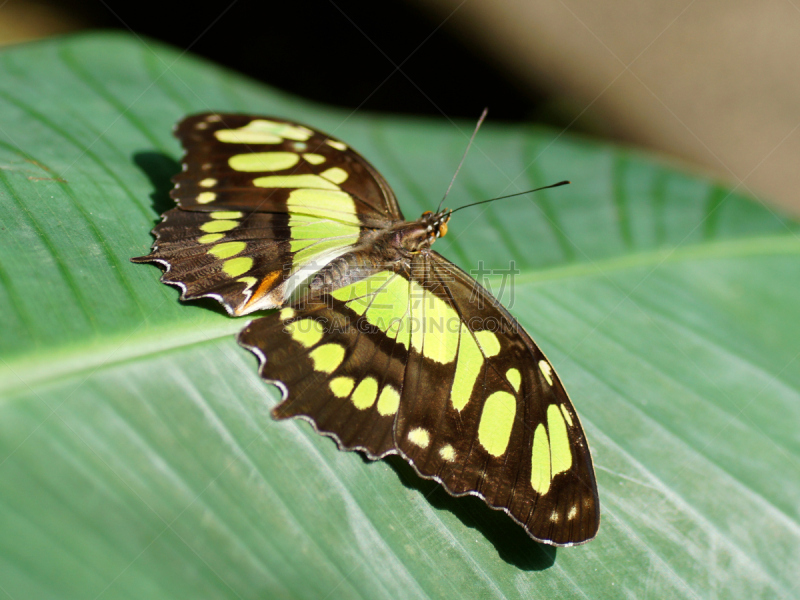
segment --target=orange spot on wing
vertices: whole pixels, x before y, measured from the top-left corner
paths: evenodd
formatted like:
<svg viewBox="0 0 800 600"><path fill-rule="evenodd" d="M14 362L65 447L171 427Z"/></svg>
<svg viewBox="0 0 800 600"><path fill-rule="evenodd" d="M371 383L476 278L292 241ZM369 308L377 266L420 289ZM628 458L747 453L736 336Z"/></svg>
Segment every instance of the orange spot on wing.
<svg viewBox="0 0 800 600"><path fill-rule="evenodd" d="M280 275L282 271L274 271L274 272L267 274L253 293L245 305L239 310L245 310L262 298L272 289L273 285Z"/></svg>

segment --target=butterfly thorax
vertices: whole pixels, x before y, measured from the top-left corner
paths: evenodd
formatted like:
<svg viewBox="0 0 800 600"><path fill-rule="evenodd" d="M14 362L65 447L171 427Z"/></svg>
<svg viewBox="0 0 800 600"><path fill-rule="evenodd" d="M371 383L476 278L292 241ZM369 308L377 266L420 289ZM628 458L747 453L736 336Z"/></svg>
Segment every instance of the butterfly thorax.
<svg viewBox="0 0 800 600"><path fill-rule="evenodd" d="M414 253L429 249L436 239L447 234L447 223L450 217L450 210L446 209L437 213L426 211L417 221L400 223L397 227L392 229L397 246L409 252Z"/></svg>
<svg viewBox="0 0 800 600"><path fill-rule="evenodd" d="M364 233L355 249L336 258L323 267L311 280L310 289L314 291L330 292L368 277L381 270L398 271L406 269L413 254L428 250L436 239L446 234L450 211L446 210L436 213L427 210L418 220L410 222L400 221L387 228L376 229Z"/></svg>

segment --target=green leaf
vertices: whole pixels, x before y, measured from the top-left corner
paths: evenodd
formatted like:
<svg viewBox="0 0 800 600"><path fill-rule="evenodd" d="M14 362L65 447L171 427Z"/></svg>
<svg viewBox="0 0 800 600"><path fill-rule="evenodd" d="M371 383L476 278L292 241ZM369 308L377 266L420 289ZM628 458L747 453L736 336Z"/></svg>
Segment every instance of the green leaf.
<svg viewBox="0 0 800 600"><path fill-rule="evenodd" d="M452 499L432 482L420 480L399 460L372 463L338 450L303 421L275 422L268 415L279 394L256 376L256 359L233 341L246 320L228 318L212 303L179 304L177 290L158 283L159 269L128 261L147 252L158 214L169 207L168 189L180 152L170 128L185 114L212 109L269 114L299 120L344 139L373 161L393 185L409 218L436 206L461 155L472 123L363 115L320 107L251 82L156 43L113 34L67 38L6 49L0 55L0 561L0 591L11 598L261 598L760 597L793 596L800 588L800 468L799 225L736 190L659 163L641 153L525 126L486 124L448 202L454 206L568 178L574 185L462 211L436 249L465 268L504 269L512 259L520 272L501 296L555 364L584 422L597 470L603 515L598 538L584 546L557 550L531 542L521 529L474 498ZM501 276L489 281L500 292Z"/></svg>

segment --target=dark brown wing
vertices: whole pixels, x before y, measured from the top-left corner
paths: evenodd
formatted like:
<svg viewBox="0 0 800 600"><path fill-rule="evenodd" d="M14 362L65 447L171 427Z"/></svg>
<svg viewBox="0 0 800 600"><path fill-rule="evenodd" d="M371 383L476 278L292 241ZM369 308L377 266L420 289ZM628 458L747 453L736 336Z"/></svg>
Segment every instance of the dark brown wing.
<svg viewBox="0 0 800 600"><path fill-rule="evenodd" d="M516 320L475 280L433 251L419 257L414 275L424 289L436 298L413 313L423 315L420 342L411 344L402 397L395 427L395 445L421 475L439 480L454 495L473 494L483 498L491 507L503 510L524 526L533 539L562 546L583 542L595 537L599 524L599 502L591 455L577 415L561 382L546 357ZM442 365L436 358L450 358L439 351L441 334L457 337L456 358ZM430 316L445 319L444 327ZM438 309L431 304L441 302Z"/></svg>
<svg viewBox="0 0 800 600"><path fill-rule="evenodd" d="M286 213L285 200L291 190L306 186L292 186L289 181L272 187L267 180L259 186L252 185L255 179L272 177L295 178L321 177L354 198L361 222L377 228L404 219L392 190L375 168L359 154L339 140L303 125L277 118L239 114L204 113L187 117L177 125L175 132L186 152L183 162L183 171L172 179L176 186L170 195L182 209L204 211L220 209ZM244 156L236 162L247 170L235 169L230 160L237 156ZM346 173L346 179L336 182L342 176L338 170ZM330 189L326 181L322 181L323 189Z"/></svg>
<svg viewBox="0 0 800 600"><path fill-rule="evenodd" d="M152 254L132 260L158 263L167 270L161 280L182 289L182 300L213 296L234 316L283 305L299 283L325 263L355 247L365 232L384 228L404 218L387 183L365 159L338 140L302 125L279 119L247 115L206 113L186 118L177 125L176 134L186 150L182 172L173 178L175 186L171 193L179 207L166 212L154 231L156 239Z"/></svg>
<svg viewBox="0 0 800 600"><path fill-rule="evenodd" d="M599 522L599 505L591 457L578 417L556 373L528 335L491 295L466 274L434 252L416 254L408 270L397 273L386 271L319 298L318 303L291 307L253 322L239 335L240 343L254 351L261 360L260 375L283 388L284 400L274 411L276 418L303 417L346 449L361 449L374 458L396 451L408 459L421 476L438 480L453 495L474 494L484 499L491 507L507 511L535 539L560 546L585 542L595 536Z"/></svg>
<svg viewBox="0 0 800 600"><path fill-rule="evenodd" d="M385 272L302 306L289 307L251 322L239 335L239 343L254 352L260 360L259 374L266 380L280 386L284 400L272 411L275 418L301 417L311 422L318 431L334 438L342 450L363 450L372 460L396 452L393 435L393 428L402 393L408 352L390 333L370 322L366 316L350 309L345 301L351 291L374 285L380 297L380 290L392 285L408 288L408 282L401 275ZM362 295L366 302L372 302L371 298Z"/></svg>

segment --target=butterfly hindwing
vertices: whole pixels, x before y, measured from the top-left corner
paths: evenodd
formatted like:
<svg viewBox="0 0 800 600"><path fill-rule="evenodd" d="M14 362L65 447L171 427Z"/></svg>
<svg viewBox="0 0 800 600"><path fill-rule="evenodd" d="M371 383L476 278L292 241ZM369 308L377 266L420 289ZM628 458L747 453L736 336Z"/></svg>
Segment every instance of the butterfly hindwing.
<svg viewBox="0 0 800 600"><path fill-rule="evenodd" d="M506 510L537 539L563 545L593 537L599 524L599 509L594 475L586 440L572 404L549 362L524 330L492 296L472 278L434 252L419 258L414 273L425 293L416 299L413 322L420 333L412 338L403 394L395 426L395 440L398 450L409 459L421 475L437 479L453 494L477 494L493 507Z"/></svg>
<svg viewBox="0 0 800 600"><path fill-rule="evenodd" d="M394 452L393 427L401 395L407 353L392 340L362 316L347 308L344 301L326 295L322 301L309 303L303 308L286 308L252 322L239 334L239 342L256 353L260 360L260 376L277 384L283 390L284 400L272 411L275 418L302 417L312 422L317 430L334 437L341 449L365 451L372 459Z"/></svg>
<svg viewBox="0 0 800 600"><path fill-rule="evenodd" d="M407 458L421 475L439 481L454 495L475 494L514 517L536 539L564 545L594 537L599 518L595 481L587 445L574 409L551 365L531 339L484 288L436 253L415 255L409 270L398 272L380 271L358 283L252 322L240 335L240 343L254 350L261 360L261 375L284 389L284 400L273 412L279 418L298 416L312 422L319 431L335 438L342 449L363 449L373 458L396 452Z"/></svg>
<svg viewBox="0 0 800 600"><path fill-rule="evenodd" d="M387 226L403 218L390 187L365 159L337 140L296 123L260 117L210 114L190 116L178 125L176 133L186 150L183 171L173 178L175 186L171 194L179 206L164 214L164 219L154 230L157 240L152 254L134 260L159 263L167 269L161 281L181 287L183 300L210 296L219 300L234 316L283 305L298 286L321 265L357 247L365 231Z"/></svg>

